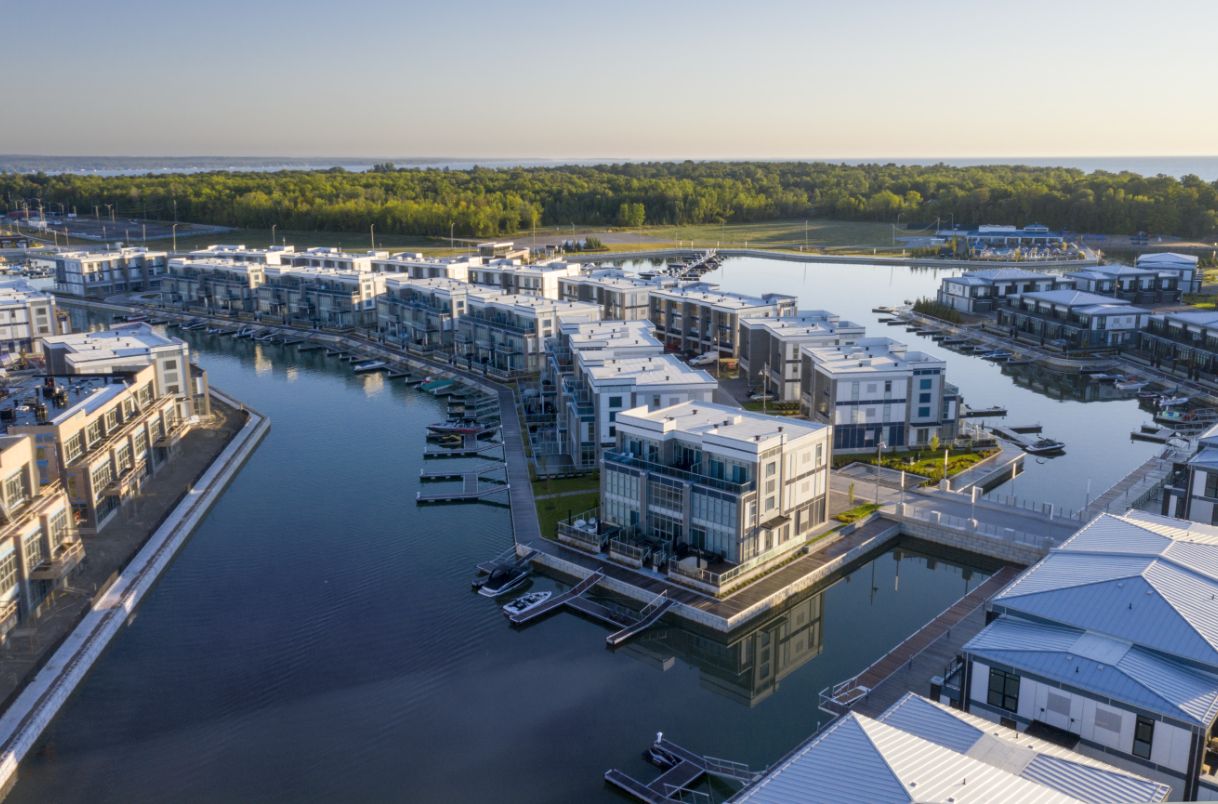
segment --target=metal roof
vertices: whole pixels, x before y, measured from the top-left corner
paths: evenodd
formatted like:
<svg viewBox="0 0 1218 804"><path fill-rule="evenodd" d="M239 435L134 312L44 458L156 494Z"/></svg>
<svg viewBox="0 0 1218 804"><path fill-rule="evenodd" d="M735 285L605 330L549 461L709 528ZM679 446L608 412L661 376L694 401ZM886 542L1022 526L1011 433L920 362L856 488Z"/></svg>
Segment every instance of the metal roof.
<svg viewBox="0 0 1218 804"><path fill-rule="evenodd" d="M1079 689L1178 721L1208 727L1218 715L1218 677L1163 657L1129 643L1065 627L1004 617L996 620L966 644L964 651L975 659L1002 664L1019 672Z"/></svg>
<svg viewBox="0 0 1218 804"><path fill-rule="evenodd" d="M764 802L918 801L981 802L1163 801L1171 791L1163 785L909 693L876 720L851 712L787 757L759 781L742 791L733 801Z"/></svg>
<svg viewBox="0 0 1218 804"><path fill-rule="evenodd" d="M1218 666L1218 528L1136 512L1120 516L1102 514L996 595L991 604L999 610L1102 634L1201 666Z"/></svg>

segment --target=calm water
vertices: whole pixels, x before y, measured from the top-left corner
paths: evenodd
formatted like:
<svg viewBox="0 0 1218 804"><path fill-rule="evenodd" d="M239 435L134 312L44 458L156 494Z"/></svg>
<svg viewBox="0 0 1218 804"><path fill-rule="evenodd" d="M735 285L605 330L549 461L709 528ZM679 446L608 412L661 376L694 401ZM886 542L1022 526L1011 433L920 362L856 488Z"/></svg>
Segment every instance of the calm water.
<svg viewBox="0 0 1218 804"><path fill-rule="evenodd" d="M757 764L769 763L812 731L820 720L816 691L856 672L987 576L985 571L920 554L913 545L885 553L819 594L806 597L755 630L726 641L676 628L657 630L617 653L604 648L604 627L564 613L522 631L509 629L495 605L469 591L473 563L497 554L511 543L506 510L481 506L415 508L424 425L443 416L438 401L313 353L189 334L215 384L270 415L273 430L49 730L41 750L25 763L12 802L317 801L621 801L600 780L609 766L645 774L640 752L658 729L705 752ZM556 582L538 577L534 588L557 588Z"/></svg>
<svg viewBox="0 0 1218 804"><path fill-rule="evenodd" d="M731 258L720 269L705 276L707 281L718 282L723 289L756 294L776 292L798 296L801 309L827 309L867 327L869 336L888 336L907 343L913 348L947 359L947 379L959 387L967 404L978 409L1002 404L1010 412L1004 421L1011 424L1041 423L1045 433L1067 443L1065 456L1027 460L1025 471L1014 481L994 490L993 494L1007 494L1075 509L1084 507L1089 491L1094 498L1163 447L1129 439L1129 433L1151 418L1139 409L1136 399L1114 398L1089 402L1055 398L1020 385L997 364L944 349L929 338L906 332L904 327L880 325L872 307L897 305L936 293L942 278L962 273L957 269L799 263L755 258ZM1014 367L1006 371L1036 372L1035 380L1063 387L1073 381L1054 373ZM1113 389L1092 384L1087 392L1113 394Z"/></svg>

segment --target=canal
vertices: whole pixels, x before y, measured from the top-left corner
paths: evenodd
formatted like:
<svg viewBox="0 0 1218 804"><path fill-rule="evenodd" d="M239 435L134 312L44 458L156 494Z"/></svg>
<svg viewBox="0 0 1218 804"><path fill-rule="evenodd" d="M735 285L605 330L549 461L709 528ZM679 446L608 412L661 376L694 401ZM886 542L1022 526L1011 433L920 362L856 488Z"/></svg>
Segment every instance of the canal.
<svg viewBox="0 0 1218 804"><path fill-rule="evenodd" d="M600 779L609 766L644 775L640 752L657 730L708 754L764 765L812 733L823 717L816 705L818 690L854 674L985 578L990 568L934 556L918 544L901 544L730 640L667 625L615 653L604 648L605 628L565 612L519 632L508 627L495 604L469 591L473 564L503 551L512 539L505 509L483 506L416 508L425 424L444 417L438 401L377 375L353 376L348 365L314 353L186 332L214 384L271 416L272 431L65 708L21 771L13 802L92 802L486 800L511 802L620 800ZM808 289L804 304L844 307L839 300ZM558 588L555 581L537 577L533 588ZM798 278L803 266L780 264ZM987 402L1005 398L997 387ZM756 287L777 285L768 275Z"/></svg>

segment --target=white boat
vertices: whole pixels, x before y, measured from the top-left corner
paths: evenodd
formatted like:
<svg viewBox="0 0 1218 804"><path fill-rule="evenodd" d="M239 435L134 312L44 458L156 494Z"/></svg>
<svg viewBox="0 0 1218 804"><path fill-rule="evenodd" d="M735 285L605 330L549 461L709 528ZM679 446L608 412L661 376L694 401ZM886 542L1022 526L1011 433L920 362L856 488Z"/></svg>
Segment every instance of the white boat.
<svg viewBox="0 0 1218 804"><path fill-rule="evenodd" d="M1148 383L1143 381L1125 380L1115 382L1114 386L1117 390L1128 391L1139 391L1146 387Z"/></svg>
<svg viewBox="0 0 1218 804"><path fill-rule="evenodd" d="M1035 455L1050 455L1062 453L1065 449L1064 443L1048 438L1041 438L1034 442L1027 444L1022 447L1025 452Z"/></svg>
<svg viewBox="0 0 1218 804"><path fill-rule="evenodd" d="M548 591L537 591L529 593L517 598L502 607L502 611L507 615L522 614L536 608L541 605L552 596L552 592Z"/></svg>
<svg viewBox="0 0 1218 804"><path fill-rule="evenodd" d="M693 358L688 361L690 366L706 366L715 364L719 360L719 355L718 351L709 351L701 355Z"/></svg>
<svg viewBox="0 0 1218 804"><path fill-rule="evenodd" d="M375 360L369 360L364 362L358 363L353 366L353 373L363 373L382 370L389 366L385 361Z"/></svg>
<svg viewBox="0 0 1218 804"><path fill-rule="evenodd" d="M1183 406L1189 404L1190 398L1186 396L1161 396L1158 401L1159 408L1165 408Z"/></svg>

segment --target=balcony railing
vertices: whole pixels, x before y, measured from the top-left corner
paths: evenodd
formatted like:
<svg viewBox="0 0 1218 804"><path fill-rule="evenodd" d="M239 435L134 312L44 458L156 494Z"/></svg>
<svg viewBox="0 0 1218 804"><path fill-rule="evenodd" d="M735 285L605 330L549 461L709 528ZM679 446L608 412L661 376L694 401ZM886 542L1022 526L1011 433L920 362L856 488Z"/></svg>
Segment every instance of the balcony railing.
<svg viewBox="0 0 1218 804"><path fill-rule="evenodd" d="M84 556L84 550L83 543L77 538L70 538L64 540L55 550L53 556L32 569L30 573L31 580L57 580L65 577L73 571L80 563Z"/></svg>
<svg viewBox="0 0 1218 804"><path fill-rule="evenodd" d="M604 454L605 463L642 470L647 472L685 481L694 484L706 486L736 494L743 494L755 489L755 480L735 482L702 474L698 472L648 461L630 454L606 450Z"/></svg>

